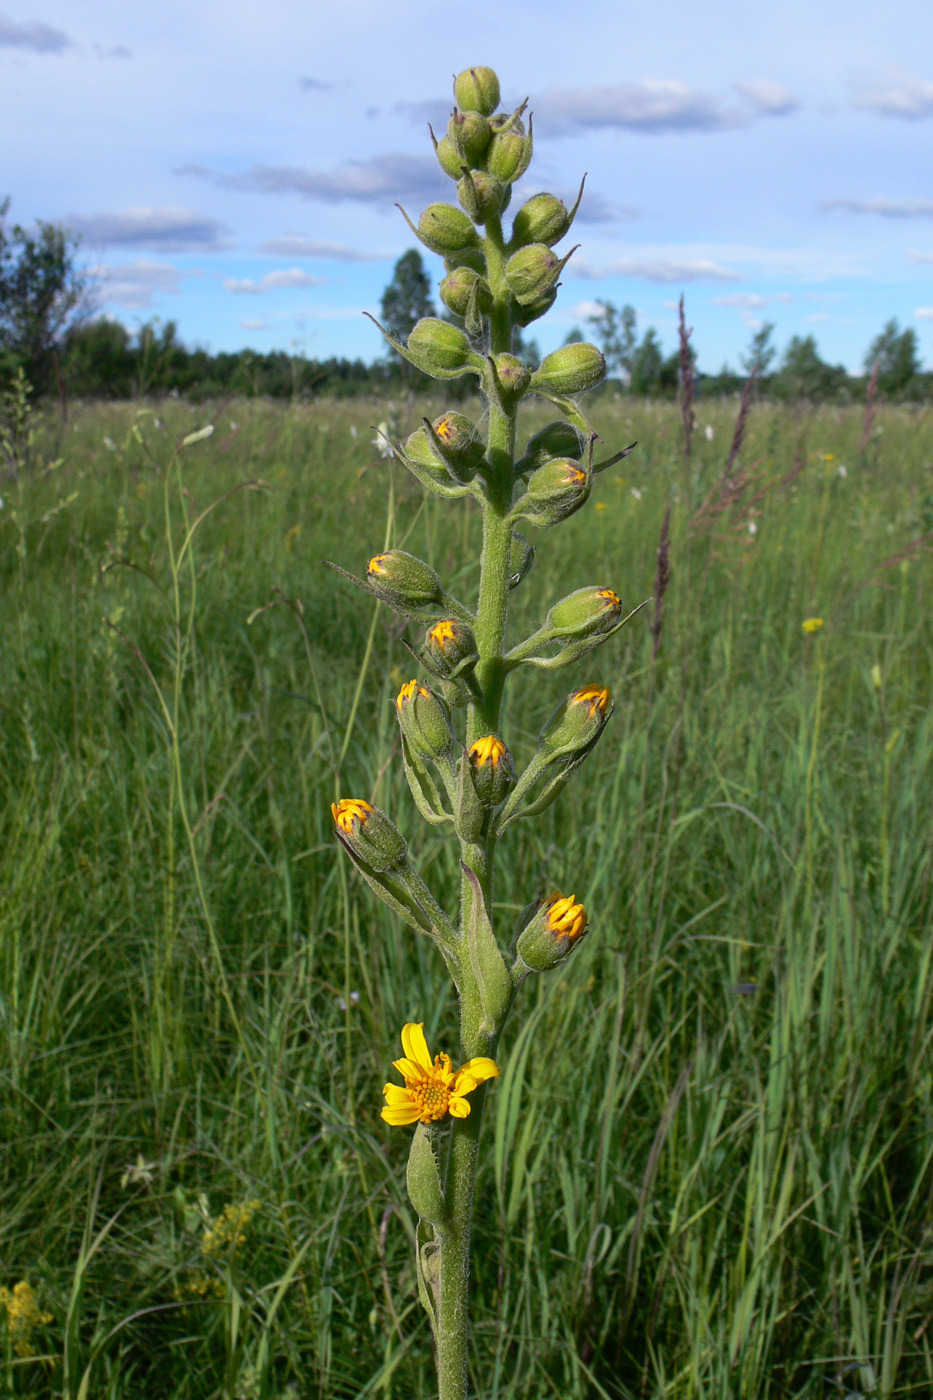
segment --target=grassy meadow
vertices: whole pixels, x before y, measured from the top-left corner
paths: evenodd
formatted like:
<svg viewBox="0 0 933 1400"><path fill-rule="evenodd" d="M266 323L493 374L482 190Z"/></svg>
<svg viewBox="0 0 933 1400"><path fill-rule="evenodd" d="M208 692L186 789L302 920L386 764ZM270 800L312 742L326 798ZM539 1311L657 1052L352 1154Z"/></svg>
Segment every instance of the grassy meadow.
<svg viewBox="0 0 933 1400"><path fill-rule="evenodd" d="M434 1393L428 1324L418 1301L404 1173L409 1133L380 1122L381 1091L405 1020L425 1021L430 1044L455 1050L450 982L438 954L374 900L334 845L329 807L336 795L371 797L399 822L432 889L452 907L459 881L454 850L420 822L403 779L391 699L413 670L399 622L319 564L323 556L359 574L385 544L428 558L454 594L475 600L478 511L431 497L376 451L371 424L403 437L442 401L411 402L89 406L36 424L29 469L0 483L0 1180L0 1396L100 1400L429 1400ZM634 455L599 478L587 509L537 540L537 563L514 596L514 639L574 587L608 584L631 606L652 594L660 523L671 505L671 577L658 656L653 661L650 608L580 667L512 679L504 733L521 765L556 699L589 680L612 685L617 711L597 749L554 808L503 839L497 907L503 942L520 907L555 887L585 900L593 933L560 971L528 981L506 1033L485 1126L475 1225L472 1360L476 1400L806 1400L933 1395L933 982L931 912L933 417L928 410L882 407L868 448L860 451L861 409L756 406L733 486L719 490L736 405L700 403L692 462L685 464L676 406L598 396L589 411L608 448L640 441ZM211 422L214 435L173 453L181 437Z"/></svg>

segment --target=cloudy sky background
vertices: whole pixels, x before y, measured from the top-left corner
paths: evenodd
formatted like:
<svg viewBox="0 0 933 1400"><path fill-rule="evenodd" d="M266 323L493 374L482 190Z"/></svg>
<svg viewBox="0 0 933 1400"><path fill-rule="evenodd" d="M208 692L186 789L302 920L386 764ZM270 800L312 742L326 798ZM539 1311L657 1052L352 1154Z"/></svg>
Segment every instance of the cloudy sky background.
<svg viewBox="0 0 933 1400"><path fill-rule="evenodd" d="M176 320L183 340L218 350L249 346L376 358L383 346L362 310L376 311L395 259L414 242L393 204L397 199L415 219L426 201L454 191L434 162L425 122L442 127L450 108L451 74L474 62L497 68L506 102L531 97L537 152L523 194L546 187L571 198L585 170L588 188L571 240L583 244L565 272L558 305L533 331L545 351L560 343L597 297L629 302L673 349L676 299L683 290L702 369L734 363L762 319L776 323L779 346L794 334L815 334L824 357L857 370L872 338L891 315L918 331L924 362L933 366L933 12L929 1L783 0L777 3L598 0L510 0L509 5L447 5L434 0L193 1L146 7L101 0L5 0L16 8L0 10L0 114L5 141L0 192L12 196L12 219L66 222L83 234L82 256L96 271L101 309L134 327L153 317Z"/></svg>

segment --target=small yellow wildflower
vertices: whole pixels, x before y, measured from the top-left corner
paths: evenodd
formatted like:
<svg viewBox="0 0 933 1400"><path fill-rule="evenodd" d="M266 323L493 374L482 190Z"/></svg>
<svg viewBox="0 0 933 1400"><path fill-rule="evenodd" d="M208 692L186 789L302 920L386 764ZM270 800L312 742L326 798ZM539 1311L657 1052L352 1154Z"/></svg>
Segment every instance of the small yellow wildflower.
<svg viewBox="0 0 933 1400"><path fill-rule="evenodd" d="M382 1119L393 1125L406 1125L418 1122L427 1123L439 1121L449 1113L454 1117L467 1118L471 1107L465 1096L473 1091L483 1082L499 1075L500 1071L492 1059L484 1057L473 1058L455 1072L449 1056L442 1053L432 1059L424 1036L423 1023L409 1023L402 1027L401 1038L406 1057L393 1063L405 1080L405 1088L386 1083L383 1092L387 1102L381 1111Z"/></svg>
<svg viewBox="0 0 933 1400"><path fill-rule="evenodd" d="M372 805L363 799L342 799L336 803L332 803L332 812L333 818L338 828L348 834L353 834L354 821L358 821L363 825L373 810Z"/></svg>
<svg viewBox="0 0 933 1400"><path fill-rule="evenodd" d="M246 1241L246 1232L253 1217L260 1208L261 1203L257 1200L250 1200L239 1204L229 1203L206 1229L202 1238L201 1252L208 1256L225 1256L237 1250Z"/></svg>
<svg viewBox="0 0 933 1400"><path fill-rule="evenodd" d="M824 625L824 619L817 617L811 617L804 620L802 624L802 630L807 634L814 634L820 631Z"/></svg>
<svg viewBox="0 0 933 1400"><path fill-rule="evenodd" d="M16 1284L12 1290L0 1286L0 1306L6 1310L8 1334L17 1355L24 1358L35 1355L35 1348L32 1343L32 1334L36 1328L52 1323L52 1314L40 1312L34 1288L25 1280Z"/></svg>
<svg viewBox="0 0 933 1400"><path fill-rule="evenodd" d="M561 897L556 891L545 903L547 925L555 935L568 938L572 944L584 934L587 923L587 915L583 905L575 902L575 895Z"/></svg>
<svg viewBox="0 0 933 1400"><path fill-rule="evenodd" d="M593 715L597 710L601 716L605 714L611 699L611 693L608 687L600 687L596 685L588 685L577 690L571 698L570 704L586 704Z"/></svg>
<svg viewBox="0 0 933 1400"><path fill-rule="evenodd" d="M435 624L429 631L429 637L438 645L442 647L446 641L456 641L457 625L453 619L445 619Z"/></svg>
<svg viewBox="0 0 933 1400"><path fill-rule="evenodd" d="M496 735L487 735L478 739L470 746L469 754L480 768L488 763L493 767L497 767L507 752L506 745Z"/></svg>
<svg viewBox="0 0 933 1400"><path fill-rule="evenodd" d="M399 710L402 710L406 703L414 699L415 695L419 694L427 699L431 698L430 693L424 686L419 684L415 678L403 684L396 699L396 705Z"/></svg>

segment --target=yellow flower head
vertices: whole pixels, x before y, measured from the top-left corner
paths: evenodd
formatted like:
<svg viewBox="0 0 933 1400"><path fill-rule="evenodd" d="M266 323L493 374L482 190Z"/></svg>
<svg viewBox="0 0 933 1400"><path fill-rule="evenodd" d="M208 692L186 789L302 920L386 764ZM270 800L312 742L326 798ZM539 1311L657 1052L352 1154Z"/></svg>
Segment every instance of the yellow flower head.
<svg viewBox="0 0 933 1400"><path fill-rule="evenodd" d="M575 896L562 896L556 892L545 901L546 919L549 928L555 936L568 938L572 945L584 934L587 924L587 915L583 905L575 902Z"/></svg>
<svg viewBox="0 0 933 1400"><path fill-rule="evenodd" d="M35 1355L35 1349L31 1340L33 1331L52 1322L52 1314L40 1311L35 1291L27 1281L22 1280L11 1290L0 1286L0 1306L6 1311L8 1335L18 1356L24 1358Z"/></svg>
<svg viewBox="0 0 933 1400"><path fill-rule="evenodd" d="M605 715L611 699L611 693L608 687L603 688L596 685L588 685L576 691L571 698L570 704L586 704L594 716L598 710L600 715Z"/></svg>
<svg viewBox="0 0 933 1400"><path fill-rule="evenodd" d="M586 474L580 467L571 467L566 474L569 481L576 485L582 485L586 484Z"/></svg>
<svg viewBox="0 0 933 1400"><path fill-rule="evenodd" d="M608 609L621 611L621 599L612 589L606 588L597 591L597 597L605 600L607 604Z"/></svg>
<svg viewBox="0 0 933 1400"><path fill-rule="evenodd" d="M445 443L449 443L454 439L456 431L455 426L451 419L450 415L444 415L435 425L435 431L440 439Z"/></svg>
<svg viewBox="0 0 933 1400"><path fill-rule="evenodd" d="M338 802L332 804L332 814L337 827L346 834L352 834L355 821L364 824L374 809L370 803L361 799L342 799Z"/></svg>
<svg viewBox="0 0 933 1400"><path fill-rule="evenodd" d="M481 767L488 764L496 768L507 752L506 745L496 735L488 735L478 739L470 746L469 754L476 764Z"/></svg>
<svg viewBox="0 0 933 1400"><path fill-rule="evenodd" d="M492 1059L484 1057L474 1058L454 1072L449 1055L442 1053L432 1059L424 1036L423 1023L415 1024L409 1023L402 1027L401 1037L405 1057L393 1063L405 1080L405 1088L389 1083L384 1086L386 1105L381 1111L382 1118L390 1124L401 1126L417 1122L428 1123L439 1121L449 1113L454 1117L465 1118L470 1114L470 1105L465 1097L485 1081L499 1075L500 1071Z"/></svg>
<svg viewBox="0 0 933 1400"><path fill-rule="evenodd" d="M388 556L384 553L373 557L369 562L368 567L368 572L378 574L386 574L387 570L384 563Z"/></svg>
<svg viewBox="0 0 933 1400"><path fill-rule="evenodd" d="M396 699L396 705L399 710L403 709L404 704L412 700L418 692L427 699L430 699L430 692L423 686L419 685L415 679L403 684Z"/></svg>
<svg viewBox="0 0 933 1400"><path fill-rule="evenodd" d="M813 634L818 632L824 627L824 619L817 617L811 617L804 620L802 624L802 630L807 634Z"/></svg>
<svg viewBox="0 0 933 1400"><path fill-rule="evenodd" d="M456 640L457 632L457 623L453 620L442 620L429 629L429 638L442 648L446 642L452 642Z"/></svg>

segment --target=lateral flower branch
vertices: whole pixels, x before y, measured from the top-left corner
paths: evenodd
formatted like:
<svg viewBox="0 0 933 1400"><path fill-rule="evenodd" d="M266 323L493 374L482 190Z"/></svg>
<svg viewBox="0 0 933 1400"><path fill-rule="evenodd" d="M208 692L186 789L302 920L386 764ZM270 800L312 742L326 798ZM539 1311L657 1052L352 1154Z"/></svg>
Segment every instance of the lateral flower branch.
<svg viewBox="0 0 933 1400"><path fill-rule="evenodd" d="M446 260L440 295L453 319L420 319L403 344L382 331L401 356L436 380L474 375L487 410L485 436L459 411L424 420L393 452L426 489L444 498L474 497L484 518L480 584L474 608L449 594L431 565L399 549L372 556L363 577L337 571L403 617L426 627L420 648L411 648L424 670L401 687L396 703L404 769L416 806L427 823L450 827L459 844L462 875L459 910L447 913L412 863L406 841L389 817L363 798L344 798L332 807L338 840L371 889L410 926L435 940L457 988L460 1010L459 1070L446 1053L430 1056L421 1023L402 1027L403 1058L394 1063L405 1084L386 1083L382 1119L395 1126L415 1125L407 1175L409 1194L419 1217L416 1252L420 1297L430 1319L436 1347L440 1400L465 1400L467 1390L469 1248L477 1150L487 1083L500 1073L494 1057L504 1024L523 979L563 963L587 933L587 912L574 896L554 892L536 900L521 914L507 953L493 924L493 874L497 840L513 821L540 813L554 800L597 743L613 711L609 688L593 682L574 689L543 724L535 756L520 774L500 728L504 688L510 673L527 667L551 671L577 662L613 638L628 621L617 593L602 581L552 604L537 632L511 646L506 642L509 596L529 574L536 552L516 527L527 520L540 530L556 526L586 505L596 475L627 455L636 444L595 462L596 434L579 407L577 397L603 380L606 361L595 345L576 343L553 352L534 371L513 352L513 336L552 307L567 259L552 250L570 231L576 211L551 193L535 194L515 213L508 234L502 225L514 185L532 159L533 131L524 103L512 113L499 112L499 79L491 69L479 66L460 73L454 84L455 109L442 139L432 138L440 167L455 182L458 203L432 203L411 226L423 244ZM560 415L515 451L518 405L531 394L549 401Z"/></svg>

